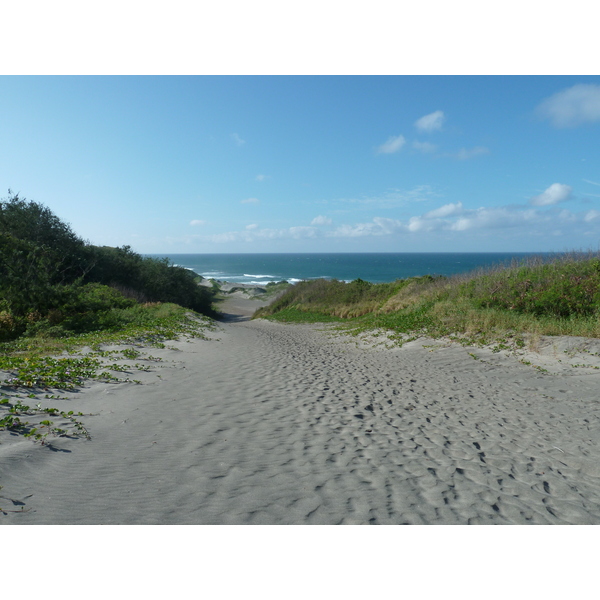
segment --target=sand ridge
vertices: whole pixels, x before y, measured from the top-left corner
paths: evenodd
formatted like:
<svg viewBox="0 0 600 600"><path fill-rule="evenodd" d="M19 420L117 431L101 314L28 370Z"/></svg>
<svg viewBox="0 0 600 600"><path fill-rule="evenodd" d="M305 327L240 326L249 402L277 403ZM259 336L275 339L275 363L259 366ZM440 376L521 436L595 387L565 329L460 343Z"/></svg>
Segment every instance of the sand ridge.
<svg viewBox="0 0 600 600"><path fill-rule="evenodd" d="M168 349L150 351L163 359L152 371L139 375L142 385L89 383L81 392L65 394L64 408L92 414L84 419L92 441L56 438L51 449L0 433L0 508L25 507L29 512L0 514L0 524L592 524L600 523L600 435L599 371L593 369L544 374L506 354L418 340L399 348L362 344L323 325L287 325L247 318L258 303L238 300L225 306L227 317L208 340L178 341Z"/></svg>

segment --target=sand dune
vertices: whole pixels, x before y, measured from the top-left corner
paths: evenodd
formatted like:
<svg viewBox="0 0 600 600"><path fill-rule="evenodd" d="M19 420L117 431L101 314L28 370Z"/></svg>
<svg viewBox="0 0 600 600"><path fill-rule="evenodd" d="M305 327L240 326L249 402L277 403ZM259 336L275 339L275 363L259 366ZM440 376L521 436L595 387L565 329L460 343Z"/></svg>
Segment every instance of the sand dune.
<svg viewBox="0 0 600 600"><path fill-rule="evenodd" d="M14 510L23 507L28 512L0 514L3 524L600 524L600 371L590 345L585 353L587 367L572 367L563 348L532 355L551 372L545 374L507 354L419 340L395 349L334 334L322 325L285 325L246 318L259 303L238 298L223 307L228 316L208 340L180 341L150 354L163 359L150 372L136 373L142 385L89 383L83 390L49 402L60 409L82 411L92 440L55 438L50 449L0 431L0 508Z"/></svg>

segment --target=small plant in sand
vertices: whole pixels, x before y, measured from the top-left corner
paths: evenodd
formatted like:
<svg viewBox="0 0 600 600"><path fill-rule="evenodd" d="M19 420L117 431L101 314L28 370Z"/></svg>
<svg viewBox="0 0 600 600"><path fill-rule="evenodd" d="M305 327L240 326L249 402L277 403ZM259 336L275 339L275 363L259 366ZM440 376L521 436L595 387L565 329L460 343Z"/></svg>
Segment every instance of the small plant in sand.
<svg viewBox="0 0 600 600"><path fill-rule="evenodd" d="M33 407L23 404L20 399L2 398L0 402L0 407L5 408L7 412L4 417L0 418L0 428L9 431L20 434L44 445L49 436L62 437L68 436L90 438L89 433L80 420L75 416L83 416L82 412L75 415L73 411L61 411L56 408L42 408L40 403ZM65 422L58 426L46 416L52 416L56 418L62 418ZM28 416L34 421L23 420Z"/></svg>
<svg viewBox="0 0 600 600"><path fill-rule="evenodd" d="M72 390L83 385L88 379L139 384L139 379L115 377L114 373L127 373L134 370L149 371L151 366L138 361L134 365L109 362L105 359L123 358L157 362L162 359L154 356L145 356L135 348L125 348L121 350L101 350L101 344L144 344L166 347L161 340L178 339L182 336L190 338L205 338L204 331L213 327L212 322L171 304L165 314L165 304L158 308L166 315L144 327L134 326L119 332L99 332L55 340L49 345L40 342L37 337L1 344L3 352L0 356L0 370L6 373L0 382L6 388L27 390L27 398L36 399L41 391L60 390ZM50 436L73 435L77 437L90 437L83 424L72 411L64 411L54 408L31 407L20 401L5 397L0 402L0 429L16 433L43 443ZM72 354L83 346L93 349L84 355L56 357L45 355L50 352L57 353L67 351ZM45 399L62 399L55 393L45 393ZM63 424L56 424L57 418L63 419Z"/></svg>

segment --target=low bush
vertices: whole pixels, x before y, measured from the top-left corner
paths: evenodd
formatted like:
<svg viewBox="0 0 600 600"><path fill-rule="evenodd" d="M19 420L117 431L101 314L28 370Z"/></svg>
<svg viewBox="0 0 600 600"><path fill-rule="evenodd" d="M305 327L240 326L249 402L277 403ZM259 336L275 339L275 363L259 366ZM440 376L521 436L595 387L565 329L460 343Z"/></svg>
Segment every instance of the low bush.
<svg viewBox="0 0 600 600"><path fill-rule="evenodd" d="M89 261L92 266L86 276L86 281L100 283L111 286L125 296L139 302L166 302L175 303L205 315L215 316L212 304L215 292L210 288L199 285L198 276L187 269L172 265L168 259L159 259L144 257L136 253L127 245L119 248L91 246L87 249Z"/></svg>
<svg viewBox="0 0 600 600"><path fill-rule="evenodd" d="M564 318L575 316L590 316L596 313L600 307L600 259L574 260L570 256L547 264L525 265L496 271L463 284L461 291L465 296L472 298L477 306L489 308L499 308L539 316L543 315Z"/></svg>

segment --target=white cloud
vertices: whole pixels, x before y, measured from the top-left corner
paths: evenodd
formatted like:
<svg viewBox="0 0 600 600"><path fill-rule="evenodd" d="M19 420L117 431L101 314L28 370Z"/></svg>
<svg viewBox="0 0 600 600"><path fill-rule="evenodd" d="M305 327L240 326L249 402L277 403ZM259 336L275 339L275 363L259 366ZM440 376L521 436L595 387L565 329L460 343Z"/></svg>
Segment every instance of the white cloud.
<svg viewBox="0 0 600 600"><path fill-rule="evenodd" d="M600 186L600 183L599 183L585 179L582 180L585 182L593 185Z"/></svg>
<svg viewBox="0 0 600 600"><path fill-rule="evenodd" d="M398 152L406 142L406 141L403 135L400 135L395 137L393 136L389 138L386 142L377 148L377 153L384 153L388 154Z"/></svg>
<svg viewBox="0 0 600 600"><path fill-rule="evenodd" d="M581 223L594 221L600 215L599 211L589 211L583 215L574 214L569 211L551 212L528 208L511 206L470 209L464 209L461 203L450 204L425 214L413 216L405 224L399 220L376 218L370 223L361 223L353 225L345 224L337 228L330 235L337 237L375 236L424 233L437 231L463 235L466 231L474 234L494 230L502 230L515 236L543 236L550 229L570 225L575 228Z"/></svg>
<svg viewBox="0 0 600 600"><path fill-rule="evenodd" d="M537 206L545 206L554 205L558 203L569 199L572 189L570 186L558 183L554 183L545 190L542 194L535 196L530 199L530 204Z"/></svg>
<svg viewBox="0 0 600 600"><path fill-rule="evenodd" d="M415 122L414 126L420 131L429 133L441 129L443 122L445 119L443 111L439 110L422 117Z"/></svg>
<svg viewBox="0 0 600 600"><path fill-rule="evenodd" d="M453 229L457 231L462 231L466 230L470 228L474 225L474 221L472 219L466 218L461 218L455 223L451 226L451 229Z"/></svg>
<svg viewBox="0 0 600 600"><path fill-rule="evenodd" d="M410 232L416 232L428 229L432 225L425 219L422 217L416 216L410 218L409 222L407 227Z"/></svg>
<svg viewBox="0 0 600 600"><path fill-rule="evenodd" d="M479 146L469 149L461 148L457 153L448 155L461 160L467 160L471 158L489 153L489 149L484 147Z"/></svg>
<svg viewBox="0 0 600 600"><path fill-rule="evenodd" d="M547 240L549 236L570 236L571 241L600 236L600 210L588 210L577 213L551 205L545 206L510 205L495 207L465 208L461 202L448 204L423 214L414 214L403 221L391 218L375 217L368 222L344 223L332 229L315 226L294 226L278 229L259 228L257 224L248 225L244 230L203 236L193 236L195 240L221 244L230 243L252 244L271 241L308 240L323 241L330 239L382 238L387 243L402 238L434 241L432 235L451 244L475 242L485 244L489 240L510 240L517 243L526 240Z"/></svg>
<svg viewBox="0 0 600 600"><path fill-rule="evenodd" d="M190 223L191 226L200 226L205 224L207 222L203 220L192 220Z"/></svg>
<svg viewBox="0 0 600 600"><path fill-rule="evenodd" d="M415 149L420 151L424 153L431 153L436 151L437 149L437 145L428 142L424 142L414 141L412 145Z"/></svg>
<svg viewBox="0 0 600 600"><path fill-rule="evenodd" d="M435 218L442 218L455 215L461 214L463 211L463 206L461 202L455 203L457 204L450 203L443 206L437 209L430 211L423 216L428 219Z"/></svg>
<svg viewBox="0 0 600 600"><path fill-rule="evenodd" d="M512 227L516 227L536 218L538 214L536 211L519 209L512 209L508 207L498 207L488 208L483 207L473 210L465 211L465 215L452 222L447 222L447 228L453 231L482 230Z"/></svg>
<svg viewBox="0 0 600 600"><path fill-rule="evenodd" d="M255 204L259 203L259 199L255 198L249 198L241 200L241 203L246 204Z"/></svg>
<svg viewBox="0 0 600 600"><path fill-rule="evenodd" d="M255 180L256 178L256 181L262 182L266 180L268 177L267 175L261 174L257 174Z"/></svg>
<svg viewBox="0 0 600 600"><path fill-rule="evenodd" d="M328 225L332 224L332 219L328 217L321 215L319 215L312 220L311 225Z"/></svg>
<svg viewBox="0 0 600 600"><path fill-rule="evenodd" d="M245 140L241 139L241 137L236 133L234 133L230 136L238 146L243 146L241 145L245 144Z"/></svg>
<svg viewBox="0 0 600 600"><path fill-rule="evenodd" d="M575 127L587 123L600 122L600 85L586 84L579 84L561 91L544 100L536 109L536 113L542 118L549 119L554 126L558 128Z"/></svg>

